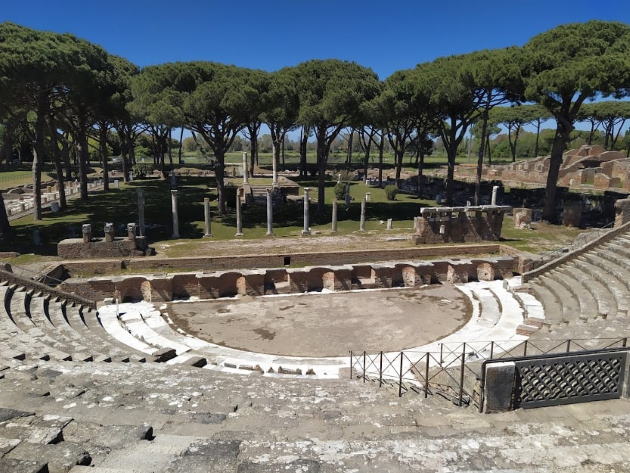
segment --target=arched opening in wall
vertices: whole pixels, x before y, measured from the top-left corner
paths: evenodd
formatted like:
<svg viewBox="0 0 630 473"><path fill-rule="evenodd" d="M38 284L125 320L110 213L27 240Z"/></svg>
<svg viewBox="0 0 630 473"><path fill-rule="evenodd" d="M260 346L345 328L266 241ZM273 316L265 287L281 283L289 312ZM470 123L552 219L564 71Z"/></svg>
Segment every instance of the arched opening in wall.
<svg viewBox="0 0 630 473"><path fill-rule="evenodd" d="M266 271L264 279L264 288L265 294L277 294L288 293L290 290L290 285L288 273L283 269L278 270L270 270Z"/></svg>
<svg viewBox="0 0 630 473"><path fill-rule="evenodd" d="M220 276L217 280L217 289L218 297L233 297L239 294L237 284L238 279L243 277L241 273L225 273Z"/></svg>
<svg viewBox="0 0 630 473"><path fill-rule="evenodd" d="M446 282L453 284L461 283L465 283L469 281L468 272L463 267L459 266L449 265L447 269Z"/></svg>
<svg viewBox="0 0 630 473"><path fill-rule="evenodd" d="M353 266L351 277L352 285L359 289L366 288L372 288L375 286L376 278L375 272L371 266L356 265L358 266Z"/></svg>
<svg viewBox="0 0 630 473"><path fill-rule="evenodd" d="M400 267L396 267L392 270L391 275L391 287L405 287L405 286L402 269Z"/></svg>
<svg viewBox="0 0 630 473"><path fill-rule="evenodd" d="M324 287L324 273L331 271L327 268L315 268L310 270L306 276L306 283L308 292L321 292Z"/></svg>
<svg viewBox="0 0 630 473"><path fill-rule="evenodd" d="M140 286L140 290L142 295L142 299L145 301L150 302L152 301L152 289L150 281L147 280L142 282Z"/></svg>

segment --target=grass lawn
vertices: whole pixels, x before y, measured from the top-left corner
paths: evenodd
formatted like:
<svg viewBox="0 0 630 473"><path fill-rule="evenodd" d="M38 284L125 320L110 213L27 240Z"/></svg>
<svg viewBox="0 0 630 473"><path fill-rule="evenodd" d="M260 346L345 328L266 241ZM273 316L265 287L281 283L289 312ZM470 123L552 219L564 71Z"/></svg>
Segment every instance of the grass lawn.
<svg viewBox="0 0 630 473"><path fill-rule="evenodd" d="M82 224L91 222L95 236L102 236L104 222L113 222L118 226L117 235L123 235L126 223L137 220L136 189L142 187L145 191L145 219L150 243L159 248L168 256L189 256L210 240L203 238L203 198L209 197L213 206L212 219L212 241L233 240L236 226L234 209L230 209L227 215L220 217L216 211L215 183L213 178L199 177L180 177L179 182L179 207L181 240L171 241L171 208L168 182L159 180L137 180L106 193L99 192L90 196L89 201L71 200L67 211L56 214L46 212L42 221L37 223L29 216L13 221L16 237L3 247L3 251L16 251L24 254L13 263L24 264L41 259L50 259L56 255L56 245L59 240L70 237L80 237ZM384 222L389 218L393 219L396 232L411 232L414 216L418 215L420 206L435 206L435 201L423 200L411 195L399 194L396 201L388 201L383 189L368 187L359 182L351 182L350 193L354 200L348 207L341 201L338 205L338 235L351 235L367 241L376 234L382 235L386 233ZM564 245L578 234L581 230L538 223L535 230L514 230L512 218L508 217L504 223L504 243L525 251L536 252ZM302 229L302 202L290 202L274 211L274 234L276 239L299 236ZM316 214L317 180L297 180L302 187L312 187L311 228L315 236L330 236L331 204L334 195L334 180L327 181L325 212ZM266 210L264 205L252 205L243 208L244 241L266 237ZM359 233L360 203L365 192L372 194L367 206L366 234ZM38 229L43 245L33 248L33 233ZM270 179L256 178L267 184Z"/></svg>
<svg viewBox="0 0 630 473"><path fill-rule="evenodd" d="M32 184L33 180L33 175L31 170L16 170L14 171L6 171L0 172L0 191L4 191L21 185ZM42 175L42 181L46 181L54 178L49 174L44 172Z"/></svg>

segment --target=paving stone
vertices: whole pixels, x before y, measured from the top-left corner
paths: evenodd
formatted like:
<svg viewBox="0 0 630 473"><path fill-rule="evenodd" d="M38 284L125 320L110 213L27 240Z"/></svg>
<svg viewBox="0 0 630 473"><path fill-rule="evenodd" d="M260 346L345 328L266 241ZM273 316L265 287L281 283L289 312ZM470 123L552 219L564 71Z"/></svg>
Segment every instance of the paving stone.
<svg viewBox="0 0 630 473"><path fill-rule="evenodd" d="M25 417L34 415L34 412L29 412L12 409L0 408L0 423L5 421L11 419L19 417Z"/></svg>
<svg viewBox="0 0 630 473"><path fill-rule="evenodd" d="M80 445L69 442L62 442L58 444L39 445L23 442L5 456L9 459L35 461L47 463L49 473L67 473L74 465L89 465L91 462L91 458L88 452Z"/></svg>
<svg viewBox="0 0 630 473"><path fill-rule="evenodd" d="M5 473L50 473L46 463L38 462L36 461L11 459L5 458L0 458L0 472Z"/></svg>

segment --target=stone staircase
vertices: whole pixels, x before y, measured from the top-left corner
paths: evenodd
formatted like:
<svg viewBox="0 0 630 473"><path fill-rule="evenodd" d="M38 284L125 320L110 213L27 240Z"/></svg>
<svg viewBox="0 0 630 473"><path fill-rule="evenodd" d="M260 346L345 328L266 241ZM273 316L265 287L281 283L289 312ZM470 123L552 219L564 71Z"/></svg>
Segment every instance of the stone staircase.
<svg viewBox="0 0 630 473"><path fill-rule="evenodd" d="M279 379L255 375L238 375L156 363L84 363L72 361L2 359L0 373L0 471L8 473L62 472L83 473L185 473L218 472L233 473L294 472L526 472L549 471L586 472L627 471L629 465L630 402L623 400L490 415L478 414L475 410L449 408L437 400L410 396L398 398L369 384L332 380Z"/></svg>
<svg viewBox="0 0 630 473"><path fill-rule="evenodd" d="M0 283L0 355L6 358L17 359L77 361L105 361L139 362L154 361L162 362L175 357L174 351L169 349L163 350L154 349L148 354L124 344L109 335L102 325L96 310L40 291L4 281Z"/></svg>
<svg viewBox="0 0 630 473"><path fill-rule="evenodd" d="M585 325L604 320L611 322L618 319L627 321L630 314L630 228L627 224L614 230L594 242L564 257L559 261L535 271L531 278L524 274L527 290L543 303L547 323L550 331L560 331L579 336Z"/></svg>

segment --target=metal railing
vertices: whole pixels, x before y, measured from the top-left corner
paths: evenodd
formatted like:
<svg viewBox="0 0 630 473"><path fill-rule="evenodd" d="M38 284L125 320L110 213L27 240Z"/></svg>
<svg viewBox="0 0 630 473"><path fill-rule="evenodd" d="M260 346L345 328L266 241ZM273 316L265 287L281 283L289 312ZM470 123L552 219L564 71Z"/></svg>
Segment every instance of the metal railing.
<svg viewBox="0 0 630 473"><path fill-rule="evenodd" d="M481 383L484 361L579 352L628 347L628 336L619 338L585 338L488 341L439 344L436 351L410 351L369 353L365 351L350 351L350 378L378 383L379 387L385 386L397 388L399 397L410 391L422 394L426 397L430 395L438 395L460 406L474 405L480 407L483 401L483 387Z"/></svg>

